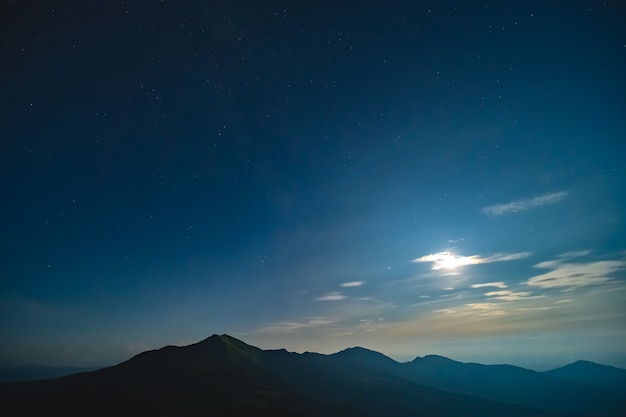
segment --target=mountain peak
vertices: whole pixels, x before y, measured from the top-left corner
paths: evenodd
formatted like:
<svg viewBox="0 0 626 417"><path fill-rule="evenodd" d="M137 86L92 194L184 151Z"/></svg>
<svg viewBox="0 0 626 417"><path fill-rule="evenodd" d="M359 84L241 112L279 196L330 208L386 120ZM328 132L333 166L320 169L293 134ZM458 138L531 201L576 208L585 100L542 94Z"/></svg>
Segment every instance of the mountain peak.
<svg viewBox="0 0 626 417"><path fill-rule="evenodd" d="M381 355L382 354L373 350L369 349L359 346L355 346L353 347L348 348L336 353L372 353Z"/></svg>
<svg viewBox="0 0 626 417"><path fill-rule="evenodd" d="M584 360L580 360L558 368L543 372L549 375L582 383L589 383L611 389L616 389L622 392L626 392L626 371L625 369Z"/></svg>
<svg viewBox="0 0 626 417"><path fill-rule="evenodd" d="M361 347L351 347L330 355L332 357L338 360L344 361L376 368L379 369L385 369L399 365L396 361L381 353L376 351Z"/></svg>
<svg viewBox="0 0 626 417"><path fill-rule="evenodd" d="M238 340L232 337L227 334L222 334L220 335L215 333L198 343L201 343L207 341L215 341L222 340L220 341L236 340Z"/></svg>
<svg viewBox="0 0 626 417"><path fill-rule="evenodd" d="M379 352L362 347L358 346L347 348L330 356L336 356L356 358L370 358L383 359L381 358L392 360L392 359L383 354Z"/></svg>
<svg viewBox="0 0 626 417"><path fill-rule="evenodd" d="M591 361L583 360L578 360L574 362L569 365L576 366L596 366L600 365L596 363Z"/></svg>
<svg viewBox="0 0 626 417"><path fill-rule="evenodd" d="M452 359L443 356L431 354L423 357L417 357L412 361L410 362L423 362L436 364L436 363L440 364L449 363L458 363L458 362Z"/></svg>
<svg viewBox="0 0 626 417"><path fill-rule="evenodd" d="M606 370L611 368L620 369L607 365L599 364L591 361L585 360L578 360L558 368L553 369L546 372L577 371L597 371L602 369Z"/></svg>
<svg viewBox="0 0 626 417"><path fill-rule="evenodd" d="M206 347L210 347L213 349L220 349L227 352L247 355L254 351L258 351L259 349L227 334L214 334L209 337L191 346Z"/></svg>
<svg viewBox="0 0 626 417"><path fill-rule="evenodd" d="M214 334L196 344L213 343L217 343L215 342L221 343L241 345L250 346L246 344L246 343L227 334Z"/></svg>

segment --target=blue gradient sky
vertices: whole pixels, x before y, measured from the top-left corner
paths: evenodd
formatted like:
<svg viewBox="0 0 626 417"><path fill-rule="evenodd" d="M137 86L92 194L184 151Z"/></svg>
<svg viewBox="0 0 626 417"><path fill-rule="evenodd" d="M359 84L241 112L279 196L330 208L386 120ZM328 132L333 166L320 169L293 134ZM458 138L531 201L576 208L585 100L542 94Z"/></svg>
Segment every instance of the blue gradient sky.
<svg viewBox="0 0 626 417"><path fill-rule="evenodd" d="M368 346L401 360L434 353L466 361L505 362L542 369L584 359L626 367L626 78L626 13L619 1L421 2L366 2L356 9L350 2L197 2L149 1L97 5L76 1L6 3L0 13L2 111L0 164L1 192L0 364L105 365L116 363L146 349L195 342L215 333L226 333L263 348L332 352L354 345Z"/></svg>

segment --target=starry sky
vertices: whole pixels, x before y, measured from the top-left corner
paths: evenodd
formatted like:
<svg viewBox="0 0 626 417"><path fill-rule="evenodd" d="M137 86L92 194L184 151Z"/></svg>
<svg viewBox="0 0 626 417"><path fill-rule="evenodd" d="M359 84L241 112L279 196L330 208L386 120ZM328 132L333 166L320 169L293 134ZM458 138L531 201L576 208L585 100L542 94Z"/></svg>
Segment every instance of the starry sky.
<svg viewBox="0 0 626 417"><path fill-rule="evenodd" d="M583 359L626 367L626 28L626 9L621 1L286 1L51 1L3 1L0 7L1 122L0 183L0 365L112 365L147 349L197 342L214 333L226 333L260 347L329 353L358 344L403 361L431 353L482 363L509 363L541 369Z"/></svg>

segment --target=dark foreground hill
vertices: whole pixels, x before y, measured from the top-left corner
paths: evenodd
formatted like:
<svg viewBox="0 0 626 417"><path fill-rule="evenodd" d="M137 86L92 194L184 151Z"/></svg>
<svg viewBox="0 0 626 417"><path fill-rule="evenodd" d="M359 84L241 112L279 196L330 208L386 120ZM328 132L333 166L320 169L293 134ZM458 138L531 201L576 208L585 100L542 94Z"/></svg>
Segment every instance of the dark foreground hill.
<svg viewBox="0 0 626 417"><path fill-rule="evenodd" d="M385 356L365 349L331 355L290 353L284 350L263 351L226 335L215 335L199 343L184 347L169 346L158 350L146 352L118 365L96 371L50 380L0 384L0 416L30 416L53 415L76 416L313 416L427 416L494 416L544 417L561 415L513 404L507 404L467 395L452 393L417 383L408 364L400 364Z"/></svg>
<svg viewBox="0 0 626 417"><path fill-rule="evenodd" d="M262 416L266 415L287 416L314 415L297 413L299 409L326 412L325 406L307 397L292 393L285 384L257 363L257 357L264 352L227 336L212 336L204 341L185 347L168 346L161 349L142 353L118 365L93 372L74 375L52 380L27 382L0 385L0 416L31 416L54 415L77 416L83 415L100 416L240 416Z"/></svg>

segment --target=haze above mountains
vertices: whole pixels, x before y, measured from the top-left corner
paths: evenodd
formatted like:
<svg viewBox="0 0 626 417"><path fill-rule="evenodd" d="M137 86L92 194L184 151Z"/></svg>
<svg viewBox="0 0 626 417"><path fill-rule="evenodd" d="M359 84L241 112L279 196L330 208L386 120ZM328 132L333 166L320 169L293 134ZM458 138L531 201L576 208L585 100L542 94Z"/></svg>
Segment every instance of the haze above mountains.
<svg viewBox="0 0 626 417"><path fill-rule="evenodd" d="M115 366L54 379L0 384L0 415L127 415L199 416L203 415L272 416L409 416L413 415L436 416L620 416L626 408L626 370L584 361L580 361L547 372L538 372L509 365L485 365L458 362L441 356L431 355L400 363L378 352L359 347L351 348L329 355L307 352L302 354L279 350L262 350L227 335L214 335L198 343L183 347L170 346L142 353Z"/></svg>

